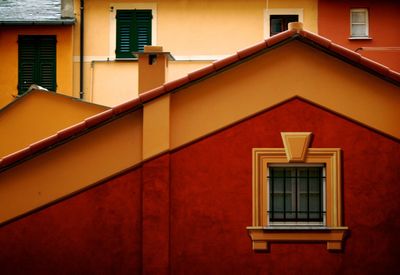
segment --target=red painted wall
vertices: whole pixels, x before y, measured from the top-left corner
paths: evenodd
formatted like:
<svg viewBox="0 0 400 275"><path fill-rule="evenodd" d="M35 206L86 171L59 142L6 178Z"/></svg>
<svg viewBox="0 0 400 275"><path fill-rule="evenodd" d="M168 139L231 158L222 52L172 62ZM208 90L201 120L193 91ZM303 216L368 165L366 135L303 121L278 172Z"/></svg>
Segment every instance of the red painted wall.
<svg viewBox="0 0 400 275"><path fill-rule="evenodd" d="M400 147L399 143L299 100L295 100L203 140L171 155L172 172L171 177L171 216L171 260L173 274L373 274L395 273L398 269L398 255L400 255L399 219L400 209L400 185L396 184L400 175ZM351 231L344 253L332 253L327 251L326 244L271 244L271 253L254 253L251 249L251 243L246 231L246 226L250 226L252 221L252 201L251 178L252 167L251 150L255 147L283 147L280 134L283 131L312 131L314 136L312 147L334 147L343 149L344 195L344 211L345 223Z"/></svg>
<svg viewBox="0 0 400 275"><path fill-rule="evenodd" d="M400 47L400 28L397 27L398 23L398 18L400 10L400 1L394 0L383 0L379 1L369 0L354 0L356 1L340 0L335 1L329 0L319 0L318 7L318 30L319 34L328 38L335 42L348 48L354 50L361 47ZM369 12L369 34L372 40L349 40L350 34L350 8L368 8ZM360 54L383 64L395 70L400 71L400 51L359 51Z"/></svg>
<svg viewBox="0 0 400 275"><path fill-rule="evenodd" d="M143 164L143 166L92 189L20 220L0 228L0 265L2 274L140 274L295 274L395 274L398 269L398 256L400 252L400 199L399 171L400 161L400 143L301 100L295 99L186 147ZM254 253L245 227L252 223L251 149L255 147L282 147L280 131L310 131L314 134L312 147L338 147L343 149L344 219L351 232L343 253L334 253L327 251L326 244L312 243L286 243L272 244L270 253Z"/></svg>
<svg viewBox="0 0 400 275"><path fill-rule="evenodd" d="M87 191L13 223L0 227L0 274L125 274L137 274L141 272L141 171L137 170L123 175L104 184Z"/></svg>

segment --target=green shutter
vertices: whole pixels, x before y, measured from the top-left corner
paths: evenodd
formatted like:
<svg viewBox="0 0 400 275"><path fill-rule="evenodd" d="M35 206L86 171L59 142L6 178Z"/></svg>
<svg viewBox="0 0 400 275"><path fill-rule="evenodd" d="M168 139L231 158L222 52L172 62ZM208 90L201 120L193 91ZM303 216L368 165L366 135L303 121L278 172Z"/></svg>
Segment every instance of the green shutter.
<svg viewBox="0 0 400 275"><path fill-rule="evenodd" d="M38 64L38 68L37 84L51 91L56 91L56 41L55 37L42 37L40 40L40 44L38 48L39 57Z"/></svg>
<svg viewBox="0 0 400 275"><path fill-rule="evenodd" d="M55 92L56 88L56 40L55 36L45 36L35 35L33 36L19 36L18 42L19 44L19 63L18 86L19 95L25 93L31 84L36 84Z"/></svg>
<svg viewBox="0 0 400 275"><path fill-rule="evenodd" d="M151 10L136 10L136 29L135 27L136 33L136 42L137 42L134 47L133 46L134 51L143 51L144 46L146 45L150 45L152 44L151 37L152 36L151 31L152 30L151 25L151 21L152 17Z"/></svg>
<svg viewBox="0 0 400 275"><path fill-rule="evenodd" d="M19 37L18 44L19 42L19 54L18 58L19 64L18 73L18 93L21 94L25 92L29 87L30 85L34 83L35 75L35 66L36 54L34 40L32 37L26 36L22 36L24 37Z"/></svg>
<svg viewBox="0 0 400 275"><path fill-rule="evenodd" d="M137 51L143 51L143 47L146 45L151 45L151 38L152 10L117 10L117 30L116 53L116 58L131 58L134 56L130 53Z"/></svg>

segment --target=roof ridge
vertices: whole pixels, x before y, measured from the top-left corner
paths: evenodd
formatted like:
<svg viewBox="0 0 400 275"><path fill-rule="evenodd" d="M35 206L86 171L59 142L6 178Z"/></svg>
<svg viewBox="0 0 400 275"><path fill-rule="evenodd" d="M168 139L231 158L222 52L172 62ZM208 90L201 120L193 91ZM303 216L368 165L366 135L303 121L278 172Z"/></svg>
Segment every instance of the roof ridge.
<svg viewBox="0 0 400 275"><path fill-rule="evenodd" d="M225 58L216 61L206 66L191 72L180 78L169 81L155 88L141 94L136 98L115 106L107 110L87 118L83 121L62 130L53 135L38 141L25 148L4 157L0 159L0 170L5 170L14 163L32 155L48 147L84 132L123 113L133 110L163 95L174 91L196 81L219 72L227 67L263 51L291 38L303 37L313 42L322 47L375 72L384 77L388 81L396 82L400 87L400 73L393 70L379 63L364 57L358 53L339 45L324 37L312 32L306 31L302 29L292 29L280 33L248 47L240 50L233 54Z"/></svg>

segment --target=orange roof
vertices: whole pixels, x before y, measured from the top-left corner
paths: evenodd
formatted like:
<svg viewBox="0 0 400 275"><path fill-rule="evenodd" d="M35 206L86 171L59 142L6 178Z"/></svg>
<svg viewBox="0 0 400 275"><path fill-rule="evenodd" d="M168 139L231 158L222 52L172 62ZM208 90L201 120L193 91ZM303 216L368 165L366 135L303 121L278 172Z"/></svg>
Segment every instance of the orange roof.
<svg viewBox="0 0 400 275"><path fill-rule="evenodd" d="M28 158L40 153L49 147L66 140L83 134L92 129L117 118L127 113L142 107L143 104L165 94L177 91L179 89L195 83L220 72L227 69L228 67L235 66L251 58L292 40L298 40L302 41L342 60L360 68L396 85L400 87L400 73L392 70L381 64L366 58L357 53L332 42L333 41L308 31L292 29L281 33L267 39L249 47L241 50L234 54L188 74L187 76L168 82L156 88L139 95L138 98L131 100L98 114L88 118L77 124L62 130L55 134L35 143L21 150L4 157L0 161L0 170L6 169L14 164L18 161Z"/></svg>

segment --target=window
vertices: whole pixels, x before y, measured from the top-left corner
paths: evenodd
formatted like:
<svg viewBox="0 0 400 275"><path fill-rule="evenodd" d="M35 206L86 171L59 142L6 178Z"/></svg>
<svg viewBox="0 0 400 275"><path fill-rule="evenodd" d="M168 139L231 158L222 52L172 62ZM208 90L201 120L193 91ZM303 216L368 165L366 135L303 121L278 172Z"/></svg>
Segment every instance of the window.
<svg viewBox="0 0 400 275"><path fill-rule="evenodd" d="M134 10L117 10L117 14L116 16L117 20L116 27L117 28L116 35L116 58L133 58L132 52L143 51L143 46L152 44L152 10Z"/></svg>
<svg viewBox="0 0 400 275"><path fill-rule="evenodd" d="M303 9L273 9L269 8L265 10L264 21L264 30L265 38L267 38L288 29L288 24L291 22L303 22Z"/></svg>
<svg viewBox="0 0 400 275"><path fill-rule="evenodd" d="M342 225L341 210L341 173L340 160L341 150L337 148L308 148L312 133L306 132L287 133L281 133L283 141L284 148L253 148L253 224L247 228L254 250L268 250L269 242L326 242L328 250L341 250L345 235L348 228Z"/></svg>
<svg viewBox="0 0 400 275"><path fill-rule="evenodd" d="M350 14L351 27L350 25L351 33L351 38L368 38L369 34L368 25L368 10L366 9L351 9Z"/></svg>
<svg viewBox="0 0 400 275"><path fill-rule="evenodd" d="M288 30L288 24L292 22L297 22L300 20L299 19L298 15L271 15L270 18L270 36L272 36L281 32Z"/></svg>
<svg viewBox="0 0 400 275"><path fill-rule="evenodd" d="M27 91L31 84L37 84L51 91L56 91L56 36L38 35L19 35L18 40L18 93L22 94Z"/></svg>
<svg viewBox="0 0 400 275"><path fill-rule="evenodd" d="M311 225L309 224L320 225L324 225L324 200L325 172L324 165L303 166L284 166L271 164L268 168L268 182L269 204L268 217L270 225L300 224Z"/></svg>

